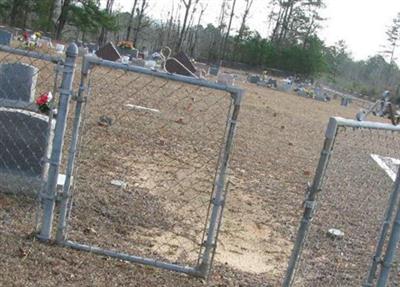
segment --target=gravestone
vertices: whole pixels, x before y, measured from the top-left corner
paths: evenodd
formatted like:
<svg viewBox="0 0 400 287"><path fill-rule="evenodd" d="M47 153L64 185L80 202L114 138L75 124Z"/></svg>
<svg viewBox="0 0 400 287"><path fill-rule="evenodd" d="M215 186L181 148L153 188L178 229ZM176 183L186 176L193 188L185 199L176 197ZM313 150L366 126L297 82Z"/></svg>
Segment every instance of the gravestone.
<svg viewBox="0 0 400 287"><path fill-rule="evenodd" d="M292 88L292 81L289 79L284 79L282 82L282 90L286 92L289 92Z"/></svg>
<svg viewBox="0 0 400 287"><path fill-rule="evenodd" d="M12 38L12 33L9 32L4 30L0 30L0 45L5 45L9 46L11 42Z"/></svg>
<svg viewBox="0 0 400 287"><path fill-rule="evenodd" d="M167 59L165 63L165 69L170 73L178 74L186 76L192 76L196 73L196 69L190 60L185 53L181 52L175 56L175 57Z"/></svg>
<svg viewBox="0 0 400 287"><path fill-rule="evenodd" d="M341 106L347 107L349 105L350 101L348 97L342 97L341 100Z"/></svg>
<svg viewBox="0 0 400 287"><path fill-rule="evenodd" d="M36 84L39 70L35 67L27 64L21 63L9 63L7 64L0 64L0 101L3 100L30 102L34 102Z"/></svg>
<svg viewBox="0 0 400 287"><path fill-rule="evenodd" d="M64 52L65 48L65 45L61 44L56 44L56 48L55 46L56 52L60 54Z"/></svg>
<svg viewBox="0 0 400 287"><path fill-rule="evenodd" d="M94 53L100 58L110 61L116 61L120 59L121 57L120 53L118 51L114 45L113 43L109 42Z"/></svg>
<svg viewBox="0 0 400 287"><path fill-rule="evenodd" d="M219 65L212 65L209 70L209 74L211 75L218 76L220 67Z"/></svg>
<svg viewBox="0 0 400 287"><path fill-rule="evenodd" d="M53 135L52 131L54 127L53 123L50 134L48 134L49 126L48 117L40 114L19 109L4 108L0 107L0 192L32 194L39 192L42 182L42 178L46 179L46 173L43 168L44 164L44 159L48 157L50 150L46 148L49 141L51 143Z"/></svg>
<svg viewBox="0 0 400 287"><path fill-rule="evenodd" d="M326 96L322 93L321 88L317 87L314 90L314 95L315 95L314 99L320 101L326 102L327 100Z"/></svg>
<svg viewBox="0 0 400 287"><path fill-rule="evenodd" d="M248 77L248 81L251 83L256 84L261 81L261 80L260 76L256 75L251 75Z"/></svg>

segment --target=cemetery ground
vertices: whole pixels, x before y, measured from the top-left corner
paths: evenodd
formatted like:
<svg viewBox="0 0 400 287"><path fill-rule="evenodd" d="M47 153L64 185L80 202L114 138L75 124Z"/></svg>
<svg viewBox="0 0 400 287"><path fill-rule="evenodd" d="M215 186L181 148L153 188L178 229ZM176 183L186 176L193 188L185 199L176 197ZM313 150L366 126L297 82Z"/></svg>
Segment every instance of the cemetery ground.
<svg viewBox="0 0 400 287"><path fill-rule="evenodd" d="M237 84L246 90L239 120L235 147L231 164L231 183L212 275L208 286L278 286L284 274L299 221L307 182L311 181L319 157L327 121L330 116L353 118L360 108L354 104L346 108L340 106L339 99L326 103L249 84L243 74ZM38 243L32 234L36 206L35 199L0 194L0 286L204 286L204 281L183 275L60 247L55 245ZM151 218L162 221L164 215L163 204L170 202L170 194L165 194L164 201L156 200L151 193L142 193L141 185L133 188L140 196L140 205L128 205L123 212L132 213L136 210L151 209ZM76 236L85 236L99 242L118 245L114 232L106 232L90 225L76 223L75 228ZM94 157L88 167L92 168L90 178L101 182L105 176L98 171L112 173L114 165L101 166L105 158ZM83 194L76 204L81 206L75 216L93 219L96 202L83 202L92 198ZM113 202L113 207L118 209L118 204L126 204L125 198L117 199L114 193L106 193L88 186L83 182L80 190L101 193L102 204ZM90 145L101 147L108 139L103 127L97 127ZM113 217L110 224L123 235L129 235L132 227L121 222L118 217ZM94 95L92 101L97 101ZM119 195L125 194L120 190Z"/></svg>

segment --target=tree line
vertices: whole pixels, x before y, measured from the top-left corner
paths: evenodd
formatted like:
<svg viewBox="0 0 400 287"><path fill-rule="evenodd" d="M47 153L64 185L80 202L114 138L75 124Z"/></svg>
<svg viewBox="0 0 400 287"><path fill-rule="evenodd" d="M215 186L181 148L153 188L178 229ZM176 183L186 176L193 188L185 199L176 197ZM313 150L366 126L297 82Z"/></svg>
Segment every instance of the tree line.
<svg viewBox="0 0 400 287"><path fill-rule="evenodd" d="M261 33L251 30L247 24L249 15L253 13L253 0L220 0L220 10L217 23L203 24L209 6L200 0L175 0L162 19L155 19L149 16L150 5L157 5L155 0L130 0L131 8L128 13L117 10L119 0L107 0L102 7L99 0L0 0L0 22L10 26L44 31L49 33L56 39L68 41L78 39L84 42L96 42L101 45L110 40L116 42L123 40L132 41L137 48L155 51L167 46L176 51L183 50L193 58L212 63L241 63L249 67L260 69L270 68L282 70L289 74L295 74L305 77L313 77L325 82L353 92L373 96L383 89L396 89L400 79L400 75L395 56L399 42L400 13L388 27L387 40L381 53L363 61L353 61L345 43L341 41L332 46L327 46L317 35L324 20L320 13L325 7L324 0L270 0L268 4L269 12L266 16L267 24L265 28L268 33ZM239 1L244 9L238 10ZM239 29L232 29L233 25Z"/></svg>

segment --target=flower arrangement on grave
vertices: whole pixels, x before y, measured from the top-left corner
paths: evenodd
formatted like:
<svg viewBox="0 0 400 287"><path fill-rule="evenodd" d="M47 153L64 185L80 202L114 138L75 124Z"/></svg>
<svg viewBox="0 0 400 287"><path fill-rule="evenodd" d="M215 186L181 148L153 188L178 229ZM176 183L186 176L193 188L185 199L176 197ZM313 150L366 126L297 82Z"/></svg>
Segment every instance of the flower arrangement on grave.
<svg viewBox="0 0 400 287"><path fill-rule="evenodd" d="M38 107L39 111L45 114L49 114L51 107L52 94L51 92L47 92L45 93L44 93L37 98L35 102Z"/></svg>
<svg viewBox="0 0 400 287"><path fill-rule="evenodd" d="M131 41L121 41L119 42L118 42L117 46L118 48L131 50L135 49L134 46L133 42Z"/></svg>
<svg viewBox="0 0 400 287"><path fill-rule="evenodd" d="M35 32L34 34L36 37L36 39L40 39L42 37L42 33L40 32Z"/></svg>
<svg viewBox="0 0 400 287"><path fill-rule="evenodd" d="M36 46L36 43L31 41L28 41L24 43L24 48L28 50L35 50Z"/></svg>

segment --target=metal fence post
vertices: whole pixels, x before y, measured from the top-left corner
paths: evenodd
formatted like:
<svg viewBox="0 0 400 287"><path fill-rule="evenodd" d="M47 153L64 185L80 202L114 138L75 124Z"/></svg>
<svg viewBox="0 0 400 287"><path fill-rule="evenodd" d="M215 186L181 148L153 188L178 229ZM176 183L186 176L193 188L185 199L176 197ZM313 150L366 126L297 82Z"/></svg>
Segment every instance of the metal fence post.
<svg viewBox="0 0 400 287"><path fill-rule="evenodd" d="M375 253L372 259L372 262L367 275L367 279L363 287L371 287L373 283L379 263L380 263L385 241L389 228L393 214L397 205L398 199L400 192L400 169L399 169L393 191L392 192L389 198L388 207L385 214L385 218L382 224L379 240L377 244Z"/></svg>
<svg viewBox="0 0 400 287"><path fill-rule="evenodd" d="M61 161L63 145L64 145L64 138L69 107L70 98L72 94L72 86L74 75L76 58L78 54L78 47L73 43L67 48L66 55L66 59L64 65L62 81L60 91L59 107L55 129L53 144L49 165L50 165L46 188L42 195L43 207L43 213L41 229L38 238L41 240L51 240L52 225L53 223L57 183L59 171L59 166Z"/></svg>
<svg viewBox="0 0 400 287"><path fill-rule="evenodd" d="M205 249L200 262L197 268L200 273L203 277L207 278L209 274L211 265L217 242L216 241L220 226L224 202L226 194L224 193L225 189L226 174L234 141L234 137L236 130L238 117L240 109L241 100L243 93L242 91L231 95L234 97L234 105L232 114L228 122L228 130L221 160L219 164L219 171L218 169L215 185L215 191L214 196L212 199L212 207L206 239L204 243Z"/></svg>
<svg viewBox="0 0 400 287"><path fill-rule="evenodd" d="M301 255L302 250L308 231L310 222L314 214L316 202L316 197L321 188L324 176L327 168L334 143L337 131L338 124L335 118L330 118L326 132L324 144L320 159L317 167L313 182L307 193L304 205L305 206L302 219L298 231L295 243L292 252L283 284L284 287L289 287L292 285L297 265Z"/></svg>
<svg viewBox="0 0 400 287"><path fill-rule="evenodd" d="M72 130L72 137L69 149L68 156L68 160L66 172L66 178L65 183L63 188L62 197L60 204L60 216L56 236L56 242L59 243L63 242L65 240L66 232L67 220L68 208L71 198L71 194L70 190L71 186L73 173L79 138L80 127L81 123L82 113L82 108L85 101L84 97L85 87L86 73L82 71L79 91L76 100L76 105L73 125Z"/></svg>
<svg viewBox="0 0 400 287"><path fill-rule="evenodd" d="M384 287L387 285L387 281L389 276L393 261L400 238L400 206L398 205L397 213L394 221L389 239L387 246L386 251L382 265L380 274L377 283L376 287ZM400 168L395 182L395 190L398 190L400 187L400 181L399 177L400 173Z"/></svg>

